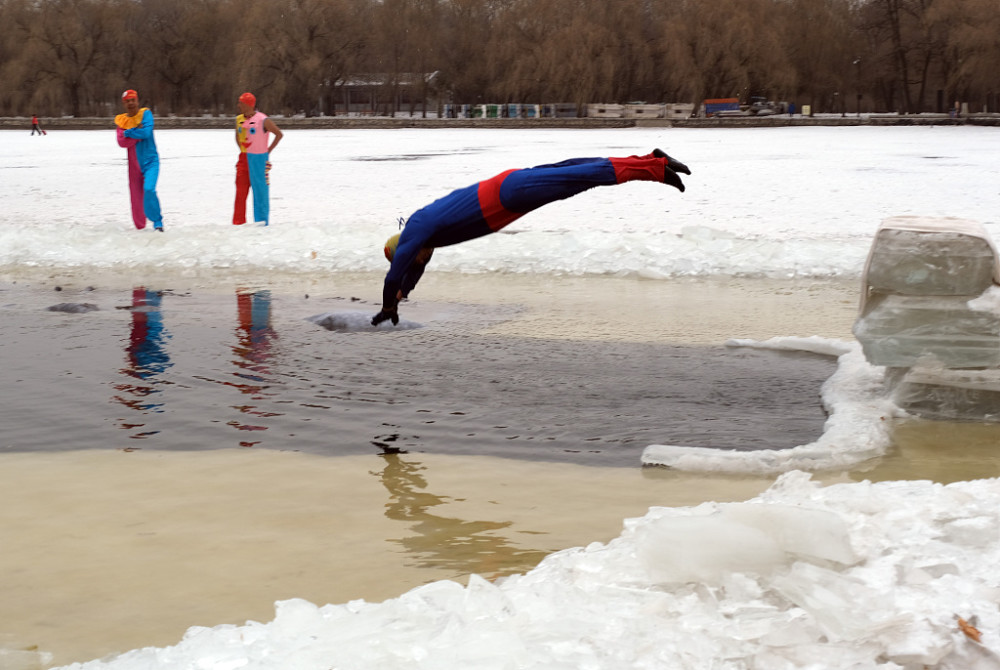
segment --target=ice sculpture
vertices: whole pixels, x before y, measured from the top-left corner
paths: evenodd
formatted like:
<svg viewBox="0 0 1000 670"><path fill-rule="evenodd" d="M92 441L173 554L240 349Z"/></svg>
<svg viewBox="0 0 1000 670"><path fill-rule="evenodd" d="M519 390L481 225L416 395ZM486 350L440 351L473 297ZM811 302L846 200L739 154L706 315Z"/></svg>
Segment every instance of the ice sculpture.
<svg viewBox="0 0 1000 670"><path fill-rule="evenodd" d="M915 365L939 365L945 368L972 368L1000 366L1000 314L984 311L973 310L968 307L969 296L942 296L938 295L916 296L892 294L875 294L868 302L864 314L854 324L854 334L861 343L866 357L871 364L890 367L911 367Z"/></svg>
<svg viewBox="0 0 1000 670"><path fill-rule="evenodd" d="M997 279L997 253L983 226L976 222L959 219L933 219L918 217L895 217L885 220L876 233L865 269L866 283L870 291L915 295L975 296L981 294Z"/></svg>
<svg viewBox="0 0 1000 670"><path fill-rule="evenodd" d="M886 384L897 406L927 418L1000 421L1000 300L983 300L1000 286L1000 263L996 249L983 226L977 222L951 218L896 217L885 220L877 231L864 272L860 310L853 330L870 364L887 367Z"/></svg>
<svg viewBox="0 0 1000 670"><path fill-rule="evenodd" d="M1000 422L1000 369L970 370L951 370L940 368L918 368L892 371L887 377L887 385L891 390L891 398L895 404L913 414L933 419Z"/></svg>

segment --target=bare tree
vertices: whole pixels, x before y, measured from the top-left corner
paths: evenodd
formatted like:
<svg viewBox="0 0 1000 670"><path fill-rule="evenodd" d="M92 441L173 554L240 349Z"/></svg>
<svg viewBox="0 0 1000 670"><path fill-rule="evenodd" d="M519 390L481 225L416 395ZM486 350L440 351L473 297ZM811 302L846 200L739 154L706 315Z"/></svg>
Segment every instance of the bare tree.
<svg viewBox="0 0 1000 670"><path fill-rule="evenodd" d="M936 58L945 48L930 26L928 19L929 0L870 0L861 7L866 29L870 32L878 32L887 39L889 47L889 60L876 57L877 61L892 63L890 69L883 69L881 76L884 96L888 107L893 108L896 93L901 97L900 111L908 113L923 111L926 105L925 97Z"/></svg>
<svg viewBox="0 0 1000 670"><path fill-rule="evenodd" d="M237 64L234 81L238 87L265 91L276 101L282 101L285 110L310 115L317 113L335 80L344 71L364 37L365 32L359 20L359 4L353 0L251 0L252 4L247 12L247 19L242 28L242 53L247 56Z"/></svg>
<svg viewBox="0 0 1000 670"><path fill-rule="evenodd" d="M599 0L536 0L512 5L495 30L498 39L489 52L489 65L497 73L490 88L499 99L513 100L544 96L581 105L597 100L624 102L634 98L637 92L654 88L656 64L653 59L652 34L647 29L642 0L620 0L610 3Z"/></svg>
<svg viewBox="0 0 1000 670"><path fill-rule="evenodd" d="M35 11L20 14L16 19L21 22L18 27L27 37L22 57L36 69L40 87L32 97L57 97L52 89L61 89L65 94L65 101L71 114L79 116L86 110L92 109L99 80L103 77L105 65L112 48L113 5L102 0L50 0L37 4Z"/></svg>
<svg viewBox="0 0 1000 670"><path fill-rule="evenodd" d="M426 116L426 106L428 95L435 85L431 77L440 69L440 43L437 39L442 19L442 12L439 0L412 0L409 4L407 51L405 57L408 73L411 78L409 85L409 111L412 116L419 101L422 116Z"/></svg>
<svg viewBox="0 0 1000 670"><path fill-rule="evenodd" d="M858 74L864 45L855 33L851 13L850 0L793 0L782 8L782 41L794 72L795 88L788 92L791 96L807 102L814 108L822 101L833 111L845 111L848 91L859 93L861 86ZM840 109L831 109L834 104Z"/></svg>
<svg viewBox="0 0 1000 670"><path fill-rule="evenodd" d="M487 94L496 74L491 68L489 54L494 45L494 30L497 23L497 16L506 10L515 0L442 0L440 19L441 23L437 39L440 67L443 71L442 84L450 90L455 101L465 103L481 103L487 101Z"/></svg>
<svg viewBox="0 0 1000 670"><path fill-rule="evenodd" d="M211 98L211 72L214 68L205 65L230 62L235 54L227 38L226 23L220 19L219 3L214 0L141 0L141 19L136 31L139 36L139 54L144 66L143 88L147 90L149 96L162 100L170 110L182 113L202 112Z"/></svg>
<svg viewBox="0 0 1000 670"><path fill-rule="evenodd" d="M269 110L311 114L332 111L348 78L383 79L383 110L393 114L406 97L411 113L428 98L431 80L439 94L456 103L509 102L555 102L700 101L707 97L806 99L821 108L844 110L848 92L865 93L877 108L924 111L933 92L981 101L995 94L995 64L1000 56L1000 6L993 0L0 0L0 113L110 113L123 85L136 87L165 113L229 110L237 93L251 89L264 97Z"/></svg>
<svg viewBox="0 0 1000 670"><path fill-rule="evenodd" d="M37 64L32 63L25 50L29 34L30 19L26 18L30 12L27 6L27 0L0 1L0 81L5 82L0 88L0 114L17 114L19 110L31 110L47 113L50 107L34 97L34 93L39 87L41 77Z"/></svg>
<svg viewBox="0 0 1000 670"><path fill-rule="evenodd" d="M679 0L666 5L658 17L663 26L663 38L667 44L664 54L665 64L676 69L680 75L688 79L693 101L697 103L706 98L737 97L746 100L750 95L780 96L787 93L794 83L794 74L781 38L779 17L776 4L770 0L719 0L715 2L702 2L698 0Z"/></svg>
<svg viewBox="0 0 1000 670"><path fill-rule="evenodd" d="M949 101L960 97L966 100L977 99L982 104L999 92L1000 84L997 79L996 66L1000 59L1000 5L994 0L937 0L928 15L928 21L936 29L946 35L941 54L943 81L950 93Z"/></svg>

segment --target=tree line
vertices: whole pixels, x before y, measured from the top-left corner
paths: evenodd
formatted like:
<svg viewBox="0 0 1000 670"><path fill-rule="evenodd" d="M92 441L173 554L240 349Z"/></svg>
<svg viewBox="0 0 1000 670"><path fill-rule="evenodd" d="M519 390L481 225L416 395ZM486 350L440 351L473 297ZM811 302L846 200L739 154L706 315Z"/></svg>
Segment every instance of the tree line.
<svg viewBox="0 0 1000 670"><path fill-rule="evenodd" d="M361 79L378 83L373 95L382 113L398 112L404 86L411 104L550 103L700 102L707 98L739 97L744 103L754 97L794 102L824 112L887 111L910 113L947 110L959 99L976 111L996 111L1000 101L1000 0L0 0L0 115L101 116L118 112L120 91L134 87L158 113L189 115L232 113L239 92L253 90L269 113L332 113L342 101L347 83Z"/></svg>

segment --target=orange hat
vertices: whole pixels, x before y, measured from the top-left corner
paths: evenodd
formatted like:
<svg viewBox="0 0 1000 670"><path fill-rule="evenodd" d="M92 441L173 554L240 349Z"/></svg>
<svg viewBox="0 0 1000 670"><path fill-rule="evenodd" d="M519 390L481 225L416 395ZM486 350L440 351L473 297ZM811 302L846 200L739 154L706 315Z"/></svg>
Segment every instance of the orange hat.
<svg viewBox="0 0 1000 670"><path fill-rule="evenodd" d="M127 89L129 90L124 91L122 95L122 100L134 99L138 99L138 95L136 91L132 89Z"/></svg>
<svg viewBox="0 0 1000 670"><path fill-rule="evenodd" d="M246 92L239 96L239 102L247 104L251 106L256 106L256 97L251 92Z"/></svg>
<svg viewBox="0 0 1000 670"><path fill-rule="evenodd" d="M384 253L388 261L392 262L399 241L400 235L398 232L387 240L384 247Z"/></svg>

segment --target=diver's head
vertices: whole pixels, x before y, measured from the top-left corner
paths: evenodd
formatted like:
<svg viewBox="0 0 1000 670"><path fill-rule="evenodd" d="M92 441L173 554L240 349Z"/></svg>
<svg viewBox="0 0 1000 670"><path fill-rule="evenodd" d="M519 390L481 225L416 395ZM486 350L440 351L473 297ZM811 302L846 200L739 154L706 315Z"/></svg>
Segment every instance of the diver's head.
<svg viewBox="0 0 1000 670"><path fill-rule="evenodd" d="M390 263L392 262L400 239L400 234L395 234L386 241L384 248L384 252L385 256ZM434 250L433 247L422 247L414 258L414 262L422 264L426 264L431 258Z"/></svg>
<svg viewBox="0 0 1000 670"><path fill-rule="evenodd" d="M397 233L387 240L384 247L384 252L385 256L390 263L392 262L400 237L400 233Z"/></svg>

